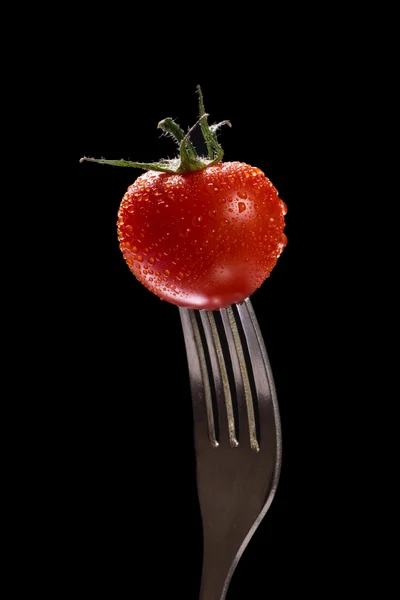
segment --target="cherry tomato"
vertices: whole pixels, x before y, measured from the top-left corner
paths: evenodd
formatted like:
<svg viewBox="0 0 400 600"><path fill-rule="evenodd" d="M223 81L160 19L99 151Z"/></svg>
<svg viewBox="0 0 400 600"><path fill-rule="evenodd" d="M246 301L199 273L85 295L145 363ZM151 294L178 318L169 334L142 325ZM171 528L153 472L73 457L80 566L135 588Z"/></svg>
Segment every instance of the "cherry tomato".
<svg viewBox="0 0 400 600"><path fill-rule="evenodd" d="M286 208L276 189L260 169L241 162L222 162L223 152L217 138L217 131L224 125L231 125L228 120L209 126L201 89L197 85L200 119L186 134L172 118L161 120L157 126L172 136L179 145L179 156L175 159L149 163L89 158L80 159L115 166L139 168L147 170L128 189L122 200L118 214L118 238L125 261L138 280L162 299L182 307L215 310L243 301L253 293L269 276L287 242L284 232ZM199 156L190 140L190 134L196 126L200 127L207 149L208 157Z"/></svg>
<svg viewBox="0 0 400 600"><path fill-rule="evenodd" d="M200 170L186 173L168 173L149 170L138 178L128 189L122 200L118 214L118 238L125 261L137 279L160 298L176 305L196 309L216 310L242 301L253 294L269 276L287 242L284 232L286 208L276 189L260 169L240 162L219 162Z"/></svg>

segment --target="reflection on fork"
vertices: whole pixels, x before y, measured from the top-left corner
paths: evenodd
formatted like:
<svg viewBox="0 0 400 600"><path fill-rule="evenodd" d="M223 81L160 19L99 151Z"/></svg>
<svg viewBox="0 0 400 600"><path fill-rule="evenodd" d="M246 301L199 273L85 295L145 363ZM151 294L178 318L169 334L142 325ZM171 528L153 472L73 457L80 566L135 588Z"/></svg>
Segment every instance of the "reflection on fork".
<svg viewBox="0 0 400 600"><path fill-rule="evenodd" d="M273 377L264 343L251 302L248 298L243 303L216 311L198 311L180 308L180 316L185 340L193 406L198 491L203 527L203 561L200 600L224 600L234 571L243 552L272 502L278 484L281 462L281 431L279 413Z"/></svg>

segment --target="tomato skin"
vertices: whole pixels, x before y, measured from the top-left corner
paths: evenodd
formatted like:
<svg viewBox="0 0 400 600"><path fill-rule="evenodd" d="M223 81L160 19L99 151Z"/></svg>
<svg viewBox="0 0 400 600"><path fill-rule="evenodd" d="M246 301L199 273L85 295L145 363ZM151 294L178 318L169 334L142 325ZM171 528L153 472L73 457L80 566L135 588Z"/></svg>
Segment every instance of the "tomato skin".
<svg viewBox="0 0 400 600"><path fill-rule="evenodd" d="M162 299L179 306L196 309L216 310L242 301L254 292L270 274L287 242L284 232L286 207L279 197L276 189L260 169L238 162L222 162L193 173L175 174L149 171L140 176L128 189L121 202L117 224L120 247L129 268L139 281Z"/></svg>

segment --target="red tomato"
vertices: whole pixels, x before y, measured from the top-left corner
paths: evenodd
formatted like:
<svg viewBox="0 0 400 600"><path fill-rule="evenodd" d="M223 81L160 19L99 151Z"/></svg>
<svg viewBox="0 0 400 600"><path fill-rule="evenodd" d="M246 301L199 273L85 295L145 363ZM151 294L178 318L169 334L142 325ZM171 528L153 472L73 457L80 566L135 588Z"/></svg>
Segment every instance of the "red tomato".
<svg viewBox="0 0 400 600"><path fill-rule="evenodd" d="M121 202L117 222L120 247L127 264L137 279L160 298L176 305L190 308L214 310L240 302L251 295L269 276L287 242L284 232L286 205L279 199L277 190L260 169L238 162L220 162L201 170L180 174L172 174L150 170L139 177L128 189Z"/></svg>

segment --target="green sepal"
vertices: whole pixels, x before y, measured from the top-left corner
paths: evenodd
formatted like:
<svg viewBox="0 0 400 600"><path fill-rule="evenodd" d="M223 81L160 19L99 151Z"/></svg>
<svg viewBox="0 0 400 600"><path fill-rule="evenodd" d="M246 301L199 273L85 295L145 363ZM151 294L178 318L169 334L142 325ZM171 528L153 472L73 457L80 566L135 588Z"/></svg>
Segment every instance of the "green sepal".
<svg viewBox="0 0 400 600"><path fill-rule="evenodd" d="M231 126L230 121L223 121L220 123L209 126L208 121L208 115L205 111L203 97L200 86L196 86L199 96L199 119L193 127L192 126L186 134L173 119L169 118L164 119L158 123L158 127L173 137L179 146L179 158L164 160L152 163L145 163L122 160L116 160L98 159L86 157L81 158L80 162L88 161L106 165L126 167L180 174L192 172L204 169L221 161L223 157L223 150L217 139L216 131L225 124ZM198 155L190 139L190 135L194 128L200 125L203 137L207 147L208 157L206 158Z"/></svg>

